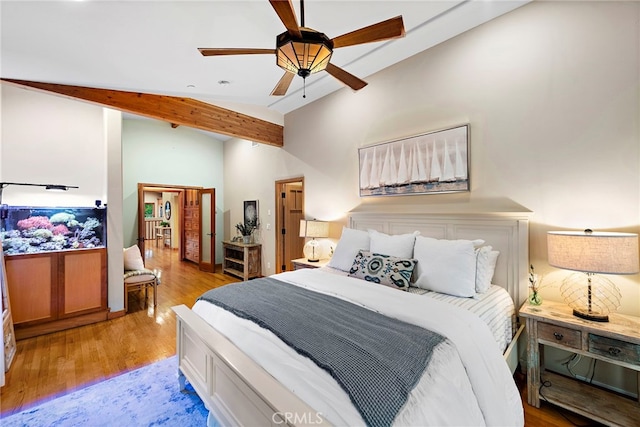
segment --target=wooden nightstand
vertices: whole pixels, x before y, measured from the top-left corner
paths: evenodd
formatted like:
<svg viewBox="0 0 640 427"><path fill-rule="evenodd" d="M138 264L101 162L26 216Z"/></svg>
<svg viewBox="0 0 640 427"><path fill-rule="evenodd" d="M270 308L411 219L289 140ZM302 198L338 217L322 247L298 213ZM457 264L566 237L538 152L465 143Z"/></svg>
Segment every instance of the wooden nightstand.
<svg viewBox="0 0 640 427"><path fill-rule="evenodd" d="M251 243L253 244L245 244L241 242L237 242L223 241L223 272L240 278L246 281L253 278L260 277L262 272L261 261L261 244Z"/></svg>
<svg viewBox="0 0 640 427"><path fill-rule="evenodd" d="M640 392L640 317L617 314L609 314L610 322L589 321L573 316L572 311L566 304L545 301L542 305L536 306L526 303L521 307L519 315L526 319L526 328L528 336L527 377L528 404L539 408L541 399L608 425L637 426L640 419L640 400L634 400L572 378L545 371L541 350L542 345L547 345L631 369L637 372Z"/></svg>
<svg viewBox="0 0 640 427"><path fill-rule="evenodd" d="M303 269L308 268L318 268L326 266L331 259L322 259L317 262L311 262L306 259L308 258L300 258L291 261L295 270Z"/></svg>

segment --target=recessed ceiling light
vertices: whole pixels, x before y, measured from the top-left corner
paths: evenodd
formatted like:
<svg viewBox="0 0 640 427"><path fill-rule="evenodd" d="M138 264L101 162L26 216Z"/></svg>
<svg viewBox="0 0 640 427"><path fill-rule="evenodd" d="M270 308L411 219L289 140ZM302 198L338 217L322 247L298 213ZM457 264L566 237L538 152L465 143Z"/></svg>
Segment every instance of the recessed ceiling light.
<svg viewBox="0 0 640 427"><path fill-rule="evenodd" d="M187 88L195 88L196 86L192 84L189 84L188 86L187 84Z"/></svg>
<svg viewBox="0 0 640 427"><path fill-rule="evenodd" d="M218 83L220 85L230 85L231 83L230 81L226 80L219 80Z"/></svg>

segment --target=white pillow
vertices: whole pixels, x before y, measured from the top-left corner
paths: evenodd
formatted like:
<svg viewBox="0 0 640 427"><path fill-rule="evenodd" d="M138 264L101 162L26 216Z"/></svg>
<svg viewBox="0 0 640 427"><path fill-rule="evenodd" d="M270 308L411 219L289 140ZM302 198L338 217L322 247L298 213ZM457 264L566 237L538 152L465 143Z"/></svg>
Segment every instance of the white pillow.
<svg viewBox="0 0 640 427"><path fill-rule="evenodd" d="M138 245L134 245L124 249L124 270L140 270L144 269L144 264Z"/></svg>
<svg viewBox="0 0 640 427"><path fill-rule="evenodd" d="M374 253L382 254L400 258L408 259L413 257L414 244L416 238L420 233L417 231L409 234L395 235L390 235L373 230L369 230L370 242L370 251Z"/></svg>
<svg viewBox="0 0 640 427"><path fill-rule="evenodd" d="M475 279L476 259L473 241L466 240L441 240L417 235L414 250L414 258L418 260L417 269L417 278L415 286L425 289L461 297L475 297Z"/></svg>
<svg viewBox="0 0 640 427"><path fill-rule="evenodd" d="M368 251L370 247L370 239L369 234L365 231L343 227L343 229L341 237L337 244L332 257L327 266L347 272L350 270L355 258L360 250Z"/></svg>
<svg viewBox="0 0 640 427"><path fill-rule="evenodd" d="M485 293L491 286L499 251L493 251L491 246L484 246L475 250L476 254L476 277L475 282L476 288L476 292L481 293Z"/></svg>

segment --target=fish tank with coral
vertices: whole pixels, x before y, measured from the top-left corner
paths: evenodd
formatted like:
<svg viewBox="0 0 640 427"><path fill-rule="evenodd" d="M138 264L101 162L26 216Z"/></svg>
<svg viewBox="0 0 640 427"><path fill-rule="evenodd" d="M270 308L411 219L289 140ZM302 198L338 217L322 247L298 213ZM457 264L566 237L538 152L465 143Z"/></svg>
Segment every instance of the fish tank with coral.
<svg viewBox="0 0 640 427"><path fill-rule="evenodd" d="M9 206L3 205L0 214L0 236L4 255L31 254L46 252L106 247L106 208L80 207L67 208L63 207L37 207Z"/></svg>

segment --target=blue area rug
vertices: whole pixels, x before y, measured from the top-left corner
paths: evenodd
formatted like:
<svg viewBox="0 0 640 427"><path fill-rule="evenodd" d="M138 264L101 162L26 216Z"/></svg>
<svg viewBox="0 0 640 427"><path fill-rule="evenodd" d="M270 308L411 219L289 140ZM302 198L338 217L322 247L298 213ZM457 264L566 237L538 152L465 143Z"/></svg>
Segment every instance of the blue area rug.
<svg viewBox="0 0 640 427"><path fill-rule="evenodd" d="M184 392L180 391L177 376L177 358L175 356L93 385L0 420L1 427L26 426L200 426L206 426L208 412L189 384Z"/></svg>

